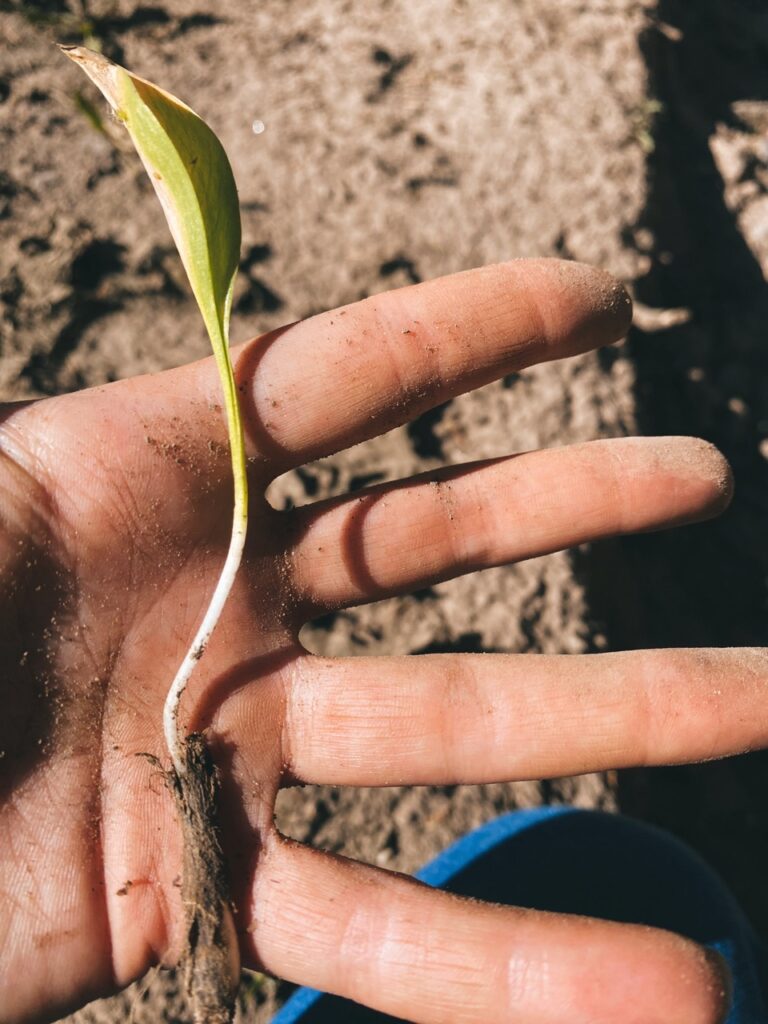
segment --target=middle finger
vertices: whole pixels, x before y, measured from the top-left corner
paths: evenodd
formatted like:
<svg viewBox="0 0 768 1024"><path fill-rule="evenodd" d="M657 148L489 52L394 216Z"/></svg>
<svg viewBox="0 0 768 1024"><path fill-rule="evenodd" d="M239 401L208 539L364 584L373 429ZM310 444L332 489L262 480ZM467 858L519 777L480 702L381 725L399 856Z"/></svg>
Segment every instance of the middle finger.
<svg viewBox="0 0 768 1024"><path fill-rule="evenodd" d="M766 650L681 649L638 651L592 655L442 655L328 659L311 657L295 661L294 675L286 689L282 755L290 781L336 785L453 785L547 778L619 768L700 761L761 748L768 742L768 716L756 714L766 689Z"/></svg>

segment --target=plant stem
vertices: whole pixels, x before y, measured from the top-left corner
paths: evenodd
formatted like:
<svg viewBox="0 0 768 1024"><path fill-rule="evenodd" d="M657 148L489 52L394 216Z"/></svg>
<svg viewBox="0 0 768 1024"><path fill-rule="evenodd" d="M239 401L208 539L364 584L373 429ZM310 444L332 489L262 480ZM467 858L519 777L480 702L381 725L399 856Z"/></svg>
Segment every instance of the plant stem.
<svg viewBox="0 0 768 1024"><path fill-rule="evenodd" d="M180 775L184 769L182 742L179 736L178 717L181 699L187 684L206 647L220 616L235 579L241 561L246 535L246 525L236 508L228 554L208 608L193 641L182 662L170 688L163 710L163 725L165 738L174 768Z"/></svg>
<svg viewBox="0 0 768 1024"><path fill-rule="evenodd" d="M216 325L218 329L212 332L209 324L209 335L216 334L216 339L211 339L224 394L234 483L234 508L232 534L226 559L206 613L170 687L163 710L163 727L166 742L174 769L179 776L185 773L184 741L180 738L178 720L181 698L194 669L202 657L231 590L242 558L247 532L248 510L248 493L244 439L234 376L227 345L230 293L222 322Z"/></svg>

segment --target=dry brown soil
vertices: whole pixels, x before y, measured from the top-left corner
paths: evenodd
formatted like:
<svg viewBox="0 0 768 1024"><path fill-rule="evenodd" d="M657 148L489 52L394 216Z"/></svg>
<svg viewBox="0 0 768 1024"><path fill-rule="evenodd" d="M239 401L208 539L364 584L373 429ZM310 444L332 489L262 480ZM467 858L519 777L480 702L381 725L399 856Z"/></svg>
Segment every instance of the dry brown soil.
<svg viewBox="0 0 768 1024"><path fill-rule="evenodd" d="M506 379L426 414L418 422L291 474L274 485L274 503L303 503L449 463L624 433L695 433L717 442L731 459L737 476L737 502L722 522L655 537L608 542L443 584L416 595L334 615L305 629L306 645L318 651L347 655L436 651L594 651L629 646L766 643L768 386L766 333L768 255L768 19L761 3L667 0L381 0L359 5L343 0L221 0L217 4L177 0L94 0L88 6L91 30L105 52L183 97L213 125L231 156L240 189L244 224L243 266L234 307L234 339L382 290L510 257L553 254L601 265L631 284L638 301L637 326L625 344ZM99 101L50 41L84 41L76 1L2 2L0 6L0 393L5 398L45 396L178 364L205 355L207 344L149 185L133 154L91 125L79 96ZM630 812L664 824L696 845L730 881L763 931L768 927L766 758L756 755L717 765L475 787L287 790L278 804L278 826L301 840L401 870L412 870L465 830L507 809L561 801ZM83 1012L80 1021L181 1019L174 978L163 976ZM244 1020L267 1021L290 988L265 978L250 984Z"/></svg>

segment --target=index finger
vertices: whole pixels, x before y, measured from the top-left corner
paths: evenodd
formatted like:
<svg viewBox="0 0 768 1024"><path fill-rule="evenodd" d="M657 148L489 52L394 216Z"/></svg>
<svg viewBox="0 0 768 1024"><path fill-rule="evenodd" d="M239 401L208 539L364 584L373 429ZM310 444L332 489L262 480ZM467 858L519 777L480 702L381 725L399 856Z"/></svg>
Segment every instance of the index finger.
<svg viewBox="0 0 768 1024"><path fill-rule="evenodd" d="M375 296L279 330L251 342L240 351L236 367L246 425L256 450L283 470L355 444L408 421L437 404L530 365L575 354L613 342L627 332L632 307L625 289L608 273L580 264L551 259L517 260L469 271Z"/></svg>

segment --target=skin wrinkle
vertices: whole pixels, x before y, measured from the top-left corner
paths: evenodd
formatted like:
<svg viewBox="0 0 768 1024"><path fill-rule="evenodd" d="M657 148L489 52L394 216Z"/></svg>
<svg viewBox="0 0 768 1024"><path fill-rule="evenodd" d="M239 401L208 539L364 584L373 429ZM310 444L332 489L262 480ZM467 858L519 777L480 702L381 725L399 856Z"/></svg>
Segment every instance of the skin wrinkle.
<svg viewBox="0 0 768 1024"><path fill-rule="evenodd" d="M472 747L477 743L477 725L488 717L481 712L483 697L479 690L476 676L468 662L459 662L453 671L449 671L446 675L449 680L449 699L445 700L446 710L452 712L449 718L450 728L444 728L445 716L442 720L444 732L442 739L443 772L446 778L452 775L457 779L462 777L471 758ZM468 729L466 725L467 712L474 716L473 729Z"/></svg>
<svg viewBox="0 0 768 1024"><path fill-rule="evenodd" d="M381 913L386 919L386 924L379 936L377 947L372 953L372 961L375 965L375 971L371 978L372 985L384 992L387 980L392 975L393 969L410 973L423 972L423 968L430 963L430 954L434 947L434 930L431 922L426 923L410 914L405 903L398 900L380 909Z"/></svg>
<svg viewBox="0 0 768 1024"><path fill-rule="evenodd" d="M350 993L353 999L370 988L378 985L380 973L379 964L385 957L386 938L377 933L374 922L380 923L380 915L373 913L371 908L361 903L356 902L351 905L346 919L341 929L338 945L338 952L335 956L337 982L341 989Z"/></svg>
<svg viewBox="0 0 768 1024"><path fill-rule="evenodd" d="M711 729L712 740L710 750L704 756L704 760L713 760L717 755L717 751L723 749L726 734L725 721L727 714L727 694L719 687L710 699L712 704L712 714L710 718L714 719Z"/></svg>
<svg viewBox="0 0 768 1024"><path fill-rule="evenodd" d="M494 713L481 710L486 703L493 700L492 694L484 696L479 681L475 665L466 659L456 663L455 686L461 688L454 690L460 694L462 715L455 718L453 734L450 738L451 746L456 752L456 760L462 768L462 773L467 770L462 766L471 764L472 754L471 734L467 729L464 722L465 714L474 714L476 727L479 722L484 735L483 739L493 741L495 734L493 726ZM447 747L445 751L446 763L446 771L450 766L450 751ZM492 750L499 749L493 745L486 748ZM452 772L457 775L455 765Z"/></svg>
<svg viewBox="0 0 768 1024"><path fill-rule="evenodd" d="M254 896L251 914L262 923L271 912L279 922L277 945L292 947L292 936L297 932L303 935L311 946L313 959L325 968L330 963L333 969L330 984L334 985L338 968L336 954L329 955L329 950L337 950L349 915L339 917L347 905L353 913L361 901L351 901L345 904L344 898L355 886L353 880L340 877L341 860L327 854L317 854L297 849L301 845L275 833L266 837L259 875L253 888ZM330 881L332 895L328 898L328 888L315 889L311 894L307 893L296 873L297 862L306 855L330 858L326 865L334 876ZM281 881L271 875L276 870L275 862L287 868ZM262 962L265 969L271 970L269 962Z"/></svg>
<svg viewBox="0 0 768 1024"><path fill-rule="evenodd" d="M575 736L575 748L579 752L586 741L590 746L596 745L594 738L597 734L602 739L607 732L614 730L617 734L615 742L621 743L623 716L615 720L611 714L614 708L621 708L621 701L606 698L605 687L596 684L591 672L586 679L581 679L569 687L566 683L555 697L554 706L551 698L546 702L539 697L537 710L539 721L532 733L540 735L553 733L552 723L557 722L557 734ZM553 759L552 752L552 739L548 738L538 755L548 763L545 769L548 776L556 773L559 750ZM580 761L574 758L572 763L573 773L598 770L602 767L602 747L600 745L601 755L598 766L584 760L590 756L582 753ZM599 675L599 667L595 665L595 675Z"/></svg>
<svg viewBox="0 0 768 1024"><path fill-rule="evenodd" d="M614 699L604 685L584 694L583 705L574 717L574 727L589 737L590 747L600 747L599 763L595 763L594 756L587 762L588 770L601 770L609 765L619 767L638 764L643 765L648 763L648 733L653 730L656 719L657 702L655 696L647 684L649 672L638 672L639 685L633 686L631 703L621 691ZM642 665L647 666L647 659L641 659ZM589 723L589 727L585 729L585 718ZM605 722L610 722L610 728L605 728ZM599 743L593 737L599 738Z"/></svg>
<svg viewBox="0 0 768 1024"><path fill-rule="evenodd" d="M426 715L402 717L414 700L411 689L402 692L380 683L376 664L372 668L371 686L356 686L348 679L349 667L341 659L334 664L338 679L324 678L322 672L316 679L316 692L345 694L345 703L331 696L322 703L316 702L297 736L297 748L307 752L309 757L323 756L328 759L341 761L346 771L365 770L370 760L368 751L372 748L380 751L382 769L393 784L399 781L398 759L404 756L412 759L416 754L428 752L436 743L426 723ZM317 741L316 734L324 734L330 737L316 754ZM380 711L374 723L370 718L370 708L372 700ZM420 688L416 680L413 688ZM356 664L366 659L355 659Z"/></svg>
<svg viewBox="0 0 768 1024"><path fill-rule="evenodd" d="M533 356L529 363L539 363L538 354L545 346L546 340L558 338L560 332L551 330L552 325L544 310L542 301L536 289L527 288L528 279L522 264L512 264L516 279L522 277L523 283L522 288L518 285L520 293L524 298L524 308L529 317L533 322L528 329L524 343L520 347L520 352L532 352ZM501 307L498 314L501 318ZM526 359L526 366L530 361Z"/></svg>
<svg viewBox="0 0 768 1024"><path fill-rule="evenodd" d="M628 506L629 499L625 483L626 477L626 466L620 446L607 446L608 458L605 467L605 476L598 481L602 489L607 490L607 495L595 512L595 519L599 522L605 518L605 509L612 509L612 518L615 522L615 527L611 532L620 535L628 530L628 522L634 510ZM584 481L584 488L592 488L594 477L591 466L581 467L581 476L590 478Z"/></svg>
<svg viewBox="0 0 768 1024"><path fill-rule="evenodd" d="M514 479L507 482L504 492L498 503L488 500L487 495L480 488L475 477L464 478L468 489L462 498L458 515L459 521L465 516L472 524L472 528L466 530L467 535L472 538L470 564L481 566L494 564L499 559L501 550L500 537L507 539L510 531L510 524L502 522L504 512L499 513L499 508L507 505L509 496L514 493Z"/></svg>
<svg viewBox="0 0 768 1024"><path fill-rule="evenodd" d="M52 502L46 490L15 457L0 448L0 464L3 470L3 484L8 473L12 478L0 491L2 536L9 539L19 537L24 541L23 548L28 549L31 545L44 546L50 538L49 524L51 520L49 509ZM24 482L24 503L14 492L14 486L20 476ZM18 548L12 552L12 560L6 567L7 572L17 559L23 556L24 549ZM31 499L26 499L26 491L35 494Z"/></svg>
<svg viewBox="0 0 768 1024"><path fill-rule="evenodd" d="M506 981L507 1008L514 1013L525 1007L546 1002L552 984L551 967L546 949L535 960L530 954L520 953L516 947L507 958Z"/></svg>
<svg viewBox="0 0 768 1024"><path fill-rule="evenodd" d="M670 692L677 692L678 673L674 654L667 665L662 668L654 665L651 659L643 658L642 663L645 669L642 674L643 685L639 692L640 700L636 702L636 711L644 724L643 737L642 766L649 766L658 760L670 746L670 736L675 737L676 731L674 727L670 728ZM676 707L673 713L676 717L681 711ZM673 748L678 744L673 741Z"/></svg>
<svg viewBox="0 0 768 1024"><path fill-rule="evenodd" d="M323 552L336 545L334 535L350 538L358 550L354 562L358 567L368 559L364 552L369 548L381 554L382 544L372 543L377 536L386 544L388 533L386 527L393 514L397 515L403 500L410 494L416 502L425 502L433 495L434 512L419 516L429 524L429 541L422 551L425 559L431 551L458 545L463 550L466 530L459 530L451 524L461 517L466 501L457 495L456 484L452 481L426 475L414 478L394 487L387 485L372 488L350 501L347 497L332 499L321 506L290 513L291 558L308 618L319 609L340 606L341 602L325 597L320 604L310 603L305 565L310 565L319 545ZM349 603L372 598L381 588L369 574L366 582L354 583L354 595L344 599ZM353 585L353 550L344 562L349 591ZM479 464L461 479L461 487L465 485L472 471L487 464ZM454 558L468 564L469 556L457 552ZM435 534L440 529L444 537L443 544ZM419 544L415 539L411 545L414 550L419 549ZM441 573L445 556L438 561ZM492 550L492 542L487 539L488 549ZM489 460L488 465L501 460ZM473 553L472 564L477 560Z"/></svg>
<svg viewBox="0 0 768 1024"><path fill-rule="evenodd" d="M509 526L498 529L495 505L479 487L477 474L469 473L461 479L460 484L452 485L450 493L452 500L453 528L459 536L464 555L462 564L470 568L489 566L498 560L500 547L498 538L500 534L509 533ZM503 492L499 497L499 504L503 503ZM512 465L513 455L505 469ZM462 522L467 524L465 530L461 528Z"/></svg>
<svg viewBox="0 0 768 1024"><path fill-rule="evenodd" d="M317 675L319 666L313 666L314 657L306 654L294 661L291 668L290 678L286 678L285 673L281 674L283 693L283 714L280 735L280 748L283 775L298 779L292 737L296 735L303 741L303 730L300 724L303 720L313 721L316 717L314 697L319 680ZM323 663L322 669L328 667ZM302 742L297 744L301 748Z"/></svg>
<svg viewBox="0 0 768 1024"><path fill-rule="evenodd" d="M20 507L15 514L15 529L6 521L0 533L0 562L5 573L11 573L22 559L27 560L27 568L23 575L28 578L30 569L47 557L55 542L51 527L55 505L51 494L30 471L21 455L25 447L16 437L13 457L7 451L10 427L13 421L12 416L6 418L0 427L0 442L7 450L0 449L0 468L12 474L11 484L21 475L23 479L22 497L33 494L28 503L26 512ZM7 616L5 623L8 654L16 659L26 645L19 635L17 652L12 641L26 620L25 596L14 587L2 597ZM31 664L33 688L32 702L27 713L34 717L35 706L40 700L34 693L40 685L40 665ZM24 790L24 778L16 784L14 795L18 804ZM35 778L37 773L32 769L28 781ZM7 554L3 551L4 541L7 545ZM36 652L32 659L40 660ZM58 600L53 607L58 608Z"/></svg>
<svg viewBox="0 0 768 1024"><path fill-rule="evenodd" d="M18 865L15 873L12 877L12 881L16 881L22 873L31 874L31 869L28 863L27 855L29 848L35 849L37 842L35 834L35 829L31 828L28 818L20 808L20 801L13 801L5 814L12 819L5 824L5 842L9 850L16 855L14 859ZM10 885L11 892L21 890L26 882L18 886ZM39 782L35 780L35 787Z"/></svg>
<svg viewBox="0 0 768 1024"><path fill-rule="evenodd" d="M641 676L642 684L638 689L635 701L634 714L643 727L640 734L643 738L642 749L639 759L643 767L650 766L654 759L653 751L657 748L657 760L659 751L662 755L668 746L670 701L669 697L670 689L674 692L677 673L672 670L672 662L662 670L650 659L645 657L640 660L643 667ZM672 688L668 685L672 681Z"/></svg>
<svg viewBox="0 0 768 1024"><path fill-rule="evenodd" d="M515 716L525 740L521 744L522 752L516 772L525 777L535 777L540 774L547 778L556 773L556 765L553 766L551 730L552 720L558 721L558 730L561 736L570 735L575 727L579 730L579 734L583 736L584 724L578 709L573 709L565 695L556 694L553 702L547 692L546 699L534 691L530 693L523 691L517 699L520 703Z"/></svg>
<svg viewBox="0 0 768 1024"><path fill-rule="evenodd" d="M19 857L19 863L28 863L28 859L36 854L30 852L30 848L35 852L44 844L37 838L42 824L44 832L58 848L62 823L57 816L53 816L53 809L60 806L58 794L52 786L46 771L42 769L36 774L35 787L39 794L42 789L42 806L46 808L45 819L42 823L37 816L32 823L19 810L18 803L12 808L16 818L12 832L15 843L25 846L25 853ZM58 857L51 860L50 873L47 882L53 887L56 894L55 904L48 908L42 901L42 894L36 889L29 890L28 883L22 882L20 888L25 892L25 906L33 905L36 910L36 924L46 930L55 929L59 918L66 917L60 912L70 901L71 894L66 884L67 870L71 875L78 867L69 860ZM35 927L30 925L30 932L36 931ZM24 835L30 837L24 842Z"/></svg>
<svg viewBox="0 0 768 1024"><path fill-rule="evenodd" d="M614 528L613 506L603 498L606 482L610 488L614 483L609 465L607 479L603 473L602 453L598 448L598 457L602 459L598 469L590 458L590 453L582 448L573 461L578 467L579 490L590 496L588 507L579 509L578 526L570 523L568 532L573 531L572 540L578 543L595 535L600 536L603 532L602 525L607 519L611 524L611 533L620 532L619 528ZM542 538L537 547L537 552L548 553L558 547L562 548L562 520L572 496L558 477L549 489L547 480L534 491L528 486L524 492L526 504L536 509L542 522L537 524L542 531ZM611 511L610 517L605 515L607 509ZM558 457L562 457L562 450L558 450Z"/></svg>
<svg viewBox="0 0 768 1024"><path fill-rule="evenodd" d="M420 315L418 333L412 327L414 318L411 314L411 309L420 314L418 292L411 293L406 302L397 291L389 295L392 301L375 306L377 334L383 345L396 386L383 389L394 396L393 403L407 407L422 397L438 392L446 383L440 364L439 353L442 346L433 335L429 317Z"/></svg>
<svg viewBox="0 0 768 1024"><path fill-rule="evenodd" d="M510 338L515 340L506 344L504 350L504 360L502 366L503 373L517 372L538 363L538 355L544 347L545 341L530 324L529 317L529 308L522 306L513 316L506 320L507 326L510 322L513 326L509 333ZM494 319L503 325L504 319L500 306L494 314ZM532 358L528 355L532 352L537 353Z"/></svg>
<svg viewBox="0 0 768 1024"><path fill-rule="evenodd" d="M463 673L459 664L444 659L440 661L443 674L442 692L438 707L436 736L437 740L437 751L440 755L441 774L446 778L450 778L453 772L451 761L451 754L460 732L456 714L457 696L463 693Z"/></svg>
<svg viewBox="0 0 768 1024"><path fill-rule="evenodd" d="M97 493L89 493L91 480L99 476L98 467L91 466L88 478L82 477L79 482L82 486L79 500L73 487L68 489L65 494L68 511L64 511L64 503L57 498L58 517L65 530L63 542L65 550L74 550L86 537L91 538L93 520L109 524L97 549L103 552L119 550L124 557L126 550L125 538L132 538L126 546L131 557L134 536L142 534L143 517L136 518L130 513L127 499L121 497L121 491L130 492L130 484L122 475L120 481L113 481L108 462L102 462L100 474L110 480L110 488L105 494L100 486Z"/></svg>
<svg viewBox="0 0 768 1024"><path fill-rule="evenodd" d="M671 760L677 760L676 750L679 744L676 727L670 724L670 695L679 692L678 681L679 673L675 664L675 656L663 667L659 666L656 659L645 655L639 659L638 664L640 685L636 688L632 711L632 721L642 723L642 727L634 730L633 740L635 745L637 765L647 767L667 759L666 752ZM675 705L675 716L681 712ZM643 746L638 750L639 737Z"/></svg>
<svg viewBox="0 0 768 1024"><path fill-rule="evenodd" d="M368 366L369 360L361 357L360 352L371 345L369 337L373 332L369 317L372 312L378 325L380 313L380 297L376 296L362 301L363 310L349 307L350 316L337 322L325 340L347 335L347 352L339 347L334 354L334 398L336 406L345 408L350 420L357 421L389 414L394 403L384 389L369 384L368 373L361 383L361 369ZM308 383L304 377L295 381L295 394L280 392L283 396L281 408L297 403L309 406L313 404L326 412L324 419L325 425L305 425L302 435L289 443L291 458L282 466L283 470L345 446L344 442L336 438L339 428L338 423L331 428L326 421L332 418L324 382L319 379ZM312 437L325 434L333 439L324 451L318 451ZM302 341L304 324L300 324L300 341ZM314 389L307 396L307 387ZM308 326L312 324L311 320L304 323ZM318 400L322 389L322 401Z"/></svg>
<svg viewBox="0 0 768 1024"><path fill-rule="evenodd" d="M443 365L442 379L448 392L453 396L462 386L462 379L469 375L487 373L488 359L484 358L486 346L482 343L488 339L490 333L483 316L483 302L478 303L476 308L466 302L463 295L456 306L465 308L462 321L444 325L442 334L451 338L452 344L451 355L460 348L462 352L462 359L455 359L452 372L450 361L447 366ZM439 332L434 339L439 359L443 349L441 336ZM492 362L498 364L502 358L501 350L497 350L494 354ZM462 283L466 286L466 278Z"/></svg>
<svg viewBox="0 0 768 1024"><path fill-rule="evenodd" d="M451 480L435 480L430 485L430 492L435 509L429 521L433 529L439 524L441 535L441 543L434 545L439 552L443 548L448 552L439 560L463 568L471 563L464 525L460 517L454 489Z"/></svg>
<svg viewBox="0 0 768 1024"><path fill-rule="evenodd" d="M11 414L0 423L0 449L36 488L40 489L37 502L30 503L32 511L42 506L49 509L51 522L55 523L58 518L58 508L53 506L52 497L55 486L54 478L48 473L45 460L39 455L43 440L39 431L28 430L24 435L18 429L15 417ZM25 412L25 419L39 412L39 403L29 406L25 405L18 413Z"/></svg>
<svg viewBox="0 0 768 1024"><path fill-rule="evenodd" d="M105 830L105 805L106 795L109 791L108 781L105 776L106 748L108 737L104 724L106 720L113 687L110 685L112 678L110 672L110 677L104 689L99 718L99 727L100 743L97 769L99 776L99 784L96 791L98 823L97 835L101 870L103 914L106 922L105 937L107 948L105 952L105 959L111 971L110 984L115 986L119 985L118 968L113 937L117 932L115 927L108 887L107 866L108 862L107 851L107 842ZM116 650L112 666L112 670L119 660L120 650ZM121 649L123 641L118 645Z"/></svg>
<svg viewBox="0 0 768 1024"><path fill-rule="evenodd" d="M137 566L142 560L149 565L156 560L156 554L151 551L148 543L145 547L142 543L144 519L129 486L117 487L115 492L122 507L118 513L122 521L122 530L115 528L116 538L132 537L128 549L129 566L126 574L129 588L132 592L138 589L137 584L140 578Z"/></svg>
<svg viewBox="0 0 768 1024"><path fill-rule="evenodd" d="M181 944L180 931L182 924L177 908L171 906L169 894L160 879L154 855L150 862L147 874L152 896L152 919L161 922L155 941L149 946L150 954L158 963L170 966L175 964L178 958L178 950ZM120 984L126 984L133 977L121 977Z"/></svg>
<svg viewBox="0 0 768 1024"><path fill-rule="evenodd" d="M536 350L542 347L544 342L548 340L554 343L552 346L557 354L563 339L562 304L559 300L570 288L570 282L567 289L562 288L561 281L559 290L554 287L544 290L530 288L528 284L529 266L523 262L513 264L523 280L519 291L526 296L528 313L534 321L535 330L530 333L530 344ZM594 306L587 312L587 316L594 315Z"/></svg>
<svg viewBox="0 0 768 1024"><path fill-rule="evenodd" d="M129 753L124 759L123 773L135 776L137 788L149 789L152 797L145 796L140 813L131 824L141 830L136 848L140 855L138 863L122 862L126 832L124 827L113 831L115 838L111 851L106 848L104 863L105 890L115 912L113 918L125 929L127 914L132 924L138 919L146 922L145 935L153 937L142 947L130 949L130 956L123 950L122 960L118 962L113 944L112 968L118 986L124 986L142 972L141 963L146 957L169 965L175 961L180 943L178 934L179 920L178 907L169 901L177 898L178 890L164 883L155 842L157 832L167 827L167 813L157 801L158 795L163 801L168 795L157 771L149 766L144 759ZM133 882L129 896L117 897L115 891L129 879ZM105 821L123 813L119 804L117 811L105 811ZM158 855L166 856L169 848L166 842Z"/></svg>
<svg viewBox="0 0 768 1024"><path fill-rule="evenodd" d="M152 598L147 604L146 611L140 612L137 608L130 613L131 629L125 629L125 633L138 631L141 638L140 628L146 620L151 618L168 593L176 589L189 567L200 555L193 550L180 554L175 565L166 569L168 575L164 578L162 587L157 590ZM184 597L179 599L179 607L183 607L183 613L180 617L184 623L199 620L210 596L201 591L196 600L194 613L190 614L189 590L185 589ZM180 645L184 639L179 629Z"/></svg>
<svg viewBox="0 0 768 1024"><path fill-rule="evenodd" d="M589 683L585 693L579 686L576 690L577 706L573 707L572 698L573 691L564 685L553 694L548 690L540 694L534 686L530 691L522 685L518 687L514 701L517 731L525 737L520 744L521 752L515 757L513 773L520 778L551 777L559 773L558 757L561 740L557 741L557 748L553 751L552 721L558 723L557 734L559 738L576 734L580 739L588 732L582 710L583 706L588 700ZM568 774L577 774L585 765L570 760ZM520 655L526 659L536 655Z"/></svg>
<svg viewBox="0 0 768 1024"><path fill-rule="evenodd" d="M579 772L604 771L614 767L620 768L633 765L635 760L632 749L635 734L634 726L630 726L622 700L618 697L609 701L603 700L602 704L593 707L590 721L591 736L596 737L595 745L600 744L601 754L599 765L593 767L594 759L585 751ZM604 723L607 716L617 723L615 729L609 727Z"/></svg>
<svg viewBox="0 0 768 1024"><path fill-rule="evenodd" d="M537 361L534 354L544 345L543 328L531 303L530 297L522 288L516 293L517 307L514 314L500 302L490 295L483 301L474 300L471 313L465 316L458 340L464 344L464 359L446 380L449 386L454 386L468 375L478 380L486 380L489 371L493 369L499 375L527 366ZM503 343L493 328L502 324L504 338L509 337L511 342ZM487 349L494 353L491 361L481 359ZM478 344L478 340L485 343L492 337L494 345ZM525 325L525 331L521 331L521 325ZM533 316L533 330L530 321Z"/></svg>
<svg viewBox="0 0 768 1024"><path fill-rule="evenodd" d="M708 726L706 733L707 737L711 737L711 744L708 750L702 752L700 759L706 761L714 759L717 755L717 751L723 749L723 739L726 734L723 725L723 716L720 711L725 702L721 692L704 697L703 703L709 704ZM671 715L675 720L684 715L687 709L669 708L670 702L667 696L667 714L664 721L659 728L659 732L673 733L677 731L674 724L669 721ZM673 657L665 670L668 675L672 677L675 688L679 688L679 683L684 677L680 670L677 658ZM662 688L659 682L656 687Z"/></svg>
<svg viewBox="0 0 768 1024"><path fill-rule="evenodd" d="M435 1014L444 1011L451 1014L451 1020L477 1020L480 1007L486 1004L488 990L493 988L492 979L499 974L494 962L498 959L485 949L490 923L488 918L482 921L471 911L472 901L459 901L449 897L443 901L442 909L425 923L422 905L423 893L419 893L412 910L406 903L394 903L390 916L391 923L385 934L388 941L385 946L392 953L386 958L387 972L382 974L382 980L397 971L414 978L420 974L429 980L422 995L429 998L430 1020L443 1020ZM460 908L471 912L465 923L465 942L462 948L455 947L452 913ZM400 1000L397 1005L400 1012L407 1012L408 1004ZM508 927L512 922L508 919L504 922ZM481 948L476 950L477 939Z"/></svg>
<svg viewBox="0 0 768 1024"><path fill-rule="evenodd" d="M57 481L55 476L56 446L60 441L54 418L43 416L42 429L38 429L35 462L41 474L49 480L47 487L52 503L51 513L53 522L58 524L57 538L61 549L67 552L74 550L83 535L88 535L94 518L93 512L103 507L100 500L94 507L92 494L86 498L87 489L105 472L107 479L111 479L109 461L105 462L100 453L91 449L87 476L85 471L75 475L70 471L65 479ZM77 489L81 489L81 503L74 500ZM78 466L78 460L72 460L72 466ZM37 405L34 410L36 414L41 407Z"/></svg>

